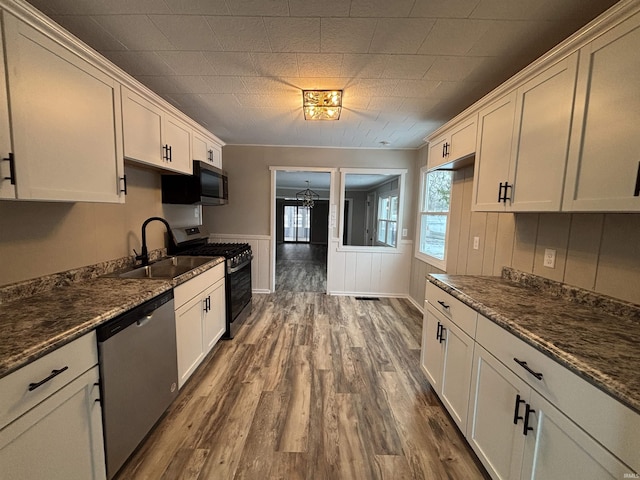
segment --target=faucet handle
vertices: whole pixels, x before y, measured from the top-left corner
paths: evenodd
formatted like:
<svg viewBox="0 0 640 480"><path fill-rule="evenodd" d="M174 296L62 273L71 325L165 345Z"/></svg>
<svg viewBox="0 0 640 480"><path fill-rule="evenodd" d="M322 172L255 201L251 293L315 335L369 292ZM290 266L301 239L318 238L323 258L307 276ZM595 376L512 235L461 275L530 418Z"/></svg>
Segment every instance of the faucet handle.
<svg viewBox="0 0 640 480"><path fill-rule="evenodd" d="M142 256L134 249L132 249L135 255L135 260L141 260L142 258Z"/></svg>

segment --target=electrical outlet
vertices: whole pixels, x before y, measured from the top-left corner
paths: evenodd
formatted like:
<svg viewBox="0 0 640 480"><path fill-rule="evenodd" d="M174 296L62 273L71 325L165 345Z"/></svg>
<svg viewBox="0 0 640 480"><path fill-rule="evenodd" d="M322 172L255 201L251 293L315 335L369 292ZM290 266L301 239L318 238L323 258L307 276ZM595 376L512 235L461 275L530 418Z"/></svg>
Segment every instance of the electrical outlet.
<svg viewBox="0 0 640 480"><path fill-rule="evenodd" d="M480 237L477 236L473 237L473 248L474 250L478 250L479 248L479 238Z"/></svg>
<svg viewBox="0 0 640 480"><path fill-rule="evenodd" d="M546 267L551 268L555 268L556 254L556 250L554 249L545 249L543 265Z"/></svg>
<svg viewBox="0 0 640 480"><path fill-rule="evenodd" d="M408 229L404 228L402 230L402 237L407 237L408 235Z"/></svg>

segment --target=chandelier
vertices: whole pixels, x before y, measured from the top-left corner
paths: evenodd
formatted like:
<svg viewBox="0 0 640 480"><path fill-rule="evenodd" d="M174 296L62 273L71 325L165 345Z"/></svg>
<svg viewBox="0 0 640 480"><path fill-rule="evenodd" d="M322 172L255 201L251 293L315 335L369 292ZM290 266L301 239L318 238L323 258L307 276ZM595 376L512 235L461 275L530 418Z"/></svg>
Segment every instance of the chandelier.
<svg viewBox="0 0 640 480"><path fill-rule="evenodd" d="M339 120L342 106L342 90L303 90L303 108L305 120Z"/></svg>
<svg viewBox="0 0 640 480"><path fill-rule="evenodd" d="M310 181L306 181L307 185L306 190L301 191L296 194L296 200L302 202L303 207L313 208L316 200L319 200L319 196L315 191L310 190L309 185Z"/></svg>

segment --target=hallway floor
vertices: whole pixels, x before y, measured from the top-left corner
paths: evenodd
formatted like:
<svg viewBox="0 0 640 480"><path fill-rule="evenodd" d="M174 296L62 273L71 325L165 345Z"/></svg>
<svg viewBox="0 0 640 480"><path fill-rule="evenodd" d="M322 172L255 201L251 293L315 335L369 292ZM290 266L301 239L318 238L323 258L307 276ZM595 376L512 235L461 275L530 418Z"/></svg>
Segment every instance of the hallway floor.
<svg viewBox="0 0 640 480"><path fill-rule="evenodd" d="M277 246L276 255L276 291L305 292L313 292L326 293L327 261L327 246L307 243L282 243Z"/></svg>

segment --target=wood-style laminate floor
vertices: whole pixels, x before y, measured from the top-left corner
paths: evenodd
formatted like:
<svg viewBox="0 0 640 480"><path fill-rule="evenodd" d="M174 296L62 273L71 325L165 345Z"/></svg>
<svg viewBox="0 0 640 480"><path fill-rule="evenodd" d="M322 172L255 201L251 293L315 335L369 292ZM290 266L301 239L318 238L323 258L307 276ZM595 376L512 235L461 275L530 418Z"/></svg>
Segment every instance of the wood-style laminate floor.
<svg viewBox="0 0 640 480"><path fill-rule="evenodd" d="M419 365L421 329L421 315L408 301L401 299L359 300L316 293L279 292L274 294L254 296L252 313L233 340L218 343L146 440L121 471L117 479L318 479L322 480L389 479L474 479L487 478L460 434L433 393Z"/></svg>
<svg viewBox="0 0 640 480"><path fill-rule="evenodd" d="M327 262L327 245L320 245L305 243L282 243L277 245L276 252L276 291L309 292L326 292Z"/></svg>

